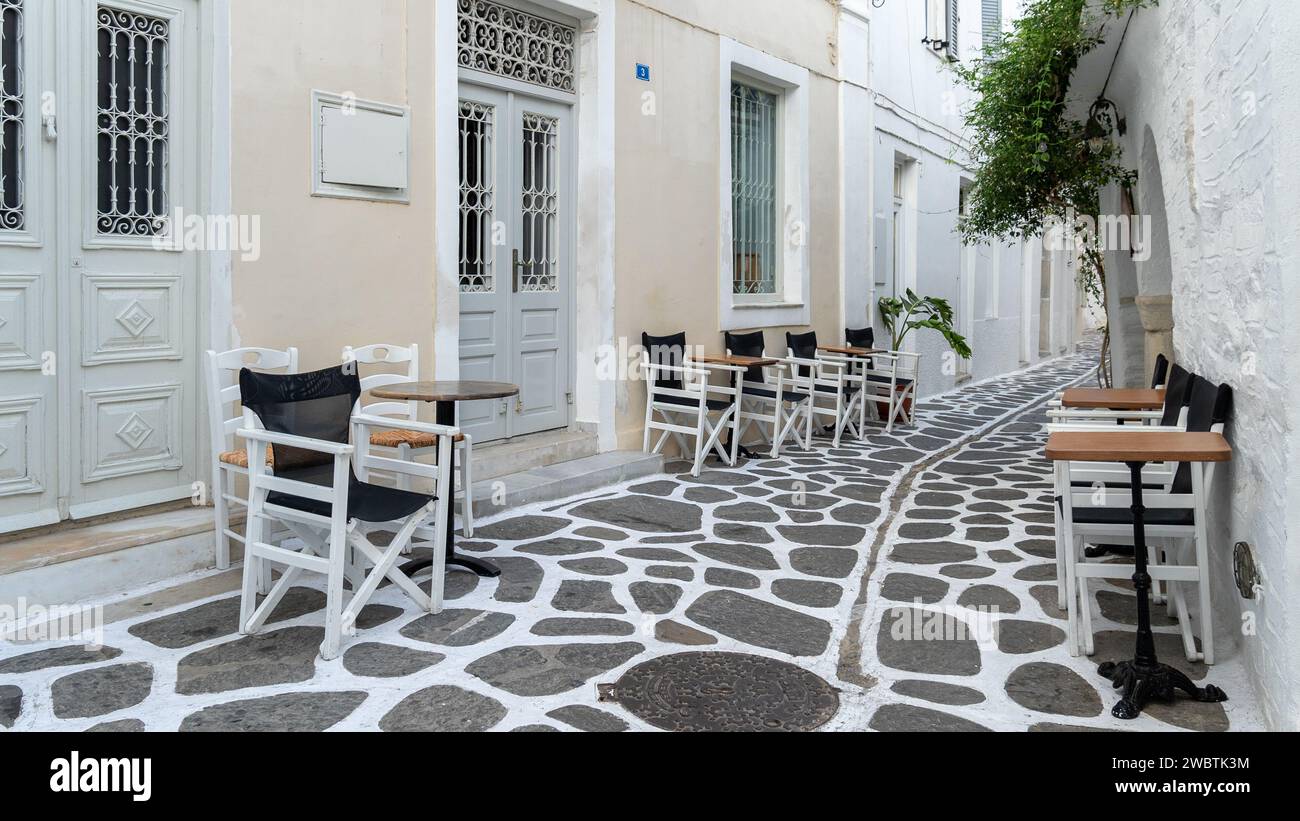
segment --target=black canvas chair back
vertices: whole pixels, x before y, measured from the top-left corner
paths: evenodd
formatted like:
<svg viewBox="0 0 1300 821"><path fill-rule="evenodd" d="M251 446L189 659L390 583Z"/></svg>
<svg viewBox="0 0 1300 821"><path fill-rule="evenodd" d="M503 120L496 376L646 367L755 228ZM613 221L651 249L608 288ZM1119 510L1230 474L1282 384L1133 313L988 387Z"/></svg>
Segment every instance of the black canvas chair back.
<svg viewBox="0 0 1300 821"><path fill-rule="evenodd" d="M1233 390L1227 385L1216 385L1198 376L1194 376L1191 401L1188 407L1188 419L1187 432L1192 433L1201 433L1210 432L1214 426L1227 424L1233 405ZM1189 494L1193 492L1191 466L1185 463L1179 466L1173 485L1173 492L1179 494Z"/></svg>
<svg viewBox="0 0 1300 821"><path fill-rule="evenodd" d="M245 368L239 373L242 405L255 413L267 431L318 440L345 444L349 443L352 414L361 395L360 378L355 368L341 366L312 373L283 375L257 373ZM333 456L275 444L273 448L276 475L308 481L302 474L332 472ZM324 475L325 483L329 483L329 475Z"/></svg>
<svg viewBox="0 0 1300 821"><path fill-rule="evenodd" d="M1169 370L1169 361L1162 353L1157 356L1152 382L1151 389L1156 389L1166 384Z"/></svg>
<svg viewBox="0 0 1300 821"><path fill-rule="evenodd" d="M762 331L745 334L734 334L729 332L725 334L725 348L735 356L760 358L765 355L765 339ZM746 372L745 381L754 384L762 384L766 382L766 377L764 369L760 367L753 367Z"/></svg>
<svg viewBox="0 0 1300 821"><path fill-rule="evenodd" d="M817 334L813 332L798 334L787 332L787 345L795 358L809 360L817 360L818 344ZM796 366L797 375L801 378L808 378L812 369L806 366Z"/></svg>
<svg viewBox="0 0 1300 821"><path fill-rule="evenodd" d="M686 348L686 333L682 332L671 336L656 337L643 333L642 344L651 363L655 365L679 368L685 366ZM684 390L683 381L678 374L661 375L655 382L656 387L674 390Z"/></svg>
<svg viewBox="0 0 1300 821"><path fill-rule="evenodd" d="M1182 409L1188 405L1191 400L1194 378L1187 370L1178 365L1173 365L1168 379L1164 412L1160 424L1166 427L1176 426L1179 421Z"/></svg>
<svg viewBox="0 0 1300 821"><path fill-rule="evenodd" d="M845 335L847 346L870 350L874 350L875 346L875 335L874 328L867 328L863 329L846 329Z"/></svg>

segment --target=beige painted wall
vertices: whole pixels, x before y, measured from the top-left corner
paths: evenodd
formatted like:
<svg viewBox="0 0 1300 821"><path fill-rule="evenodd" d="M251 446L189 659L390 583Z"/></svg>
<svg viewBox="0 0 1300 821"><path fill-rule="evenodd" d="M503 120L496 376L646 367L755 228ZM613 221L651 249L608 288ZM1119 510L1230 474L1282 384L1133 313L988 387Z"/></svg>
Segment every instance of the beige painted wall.
<svg viewBox="0 0 1300 821"><path fill-rule="evenodd" d="M305 370L336 364L343 345L420 343L425 373L432 374L434 274L433 85L433 4L422 0L232 0L233 202L236 213L261 215L263 253L257 262L234 261L234 344L283 348L298 345ZM413 107L411 204L404 205L311 197L311 92L313 88Z"/></svg>
<svg viewBox="0 0 1300 821"><path fill-rule="evenodd" d="M811 253L813 326L827 341L839 341L838 204L840 173L838 155L838 86L825 74L834 70L828 41L836 23L832 6L822 0L747 2L745 14L734 14L734 3L680 0L623 0L618 9L616 188L616 335L637 346L644 331L661 336L686 329L690 344L722 352L717 285L720 225L719 180L719 36L727 36L810 69L813 73L810 91L811 222L808 237ZM635 449L641 446L645 404L644 384L625 382L619 385L617 423L619 447ZM766 328L769 351L784 354L786 328ZM652 65L652 83L637 82L630 68L638 62ZM645 91L655 93L654 115L643 113Z"/></svg>

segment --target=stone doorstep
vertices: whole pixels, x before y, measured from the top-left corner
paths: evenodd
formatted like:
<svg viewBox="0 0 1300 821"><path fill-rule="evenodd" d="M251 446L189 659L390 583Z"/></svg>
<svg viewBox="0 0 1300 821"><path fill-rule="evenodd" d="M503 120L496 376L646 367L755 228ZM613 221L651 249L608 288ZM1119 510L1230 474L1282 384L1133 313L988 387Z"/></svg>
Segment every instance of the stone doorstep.
<svg viewBox="0 0 1300 821"><path fill-rule="evenodd" d="M665 461L662 455L648 455L638 451L615 451L533 469L494 479L474 482L474 511L476 519L484 519L527 505L570 498L629 481L665 473ZM497 505L495 498L504 492L504 504Z"/></svg>
<svg viewBox="0 0 1300 821"><path fill-rule="evenodd" d="M128 591L190 573L212 569L215 552L213 541L214 521L212 508L188 508L76 528L58 529L28 538L0 543L0 604L13 604L23 597L32 603L54 604L90 601ZM643 477L660 474L664 469L663 457L634 452L613 452L540 467L475 483L475 514L481 519L534 503L563 499ZM505 504L496 506L493 494L504 489ZM239 561L240 545L235 544L233 560Z"/></svg>
<svg viewBox="0 0 1300 821"><path fill-rule="evenodd" d="M598 455L599 446L597 434L577 431L559 431L521 437L511 440L482 444L474 443L474 482L478 482L523 473L540 468Z"/></svg>

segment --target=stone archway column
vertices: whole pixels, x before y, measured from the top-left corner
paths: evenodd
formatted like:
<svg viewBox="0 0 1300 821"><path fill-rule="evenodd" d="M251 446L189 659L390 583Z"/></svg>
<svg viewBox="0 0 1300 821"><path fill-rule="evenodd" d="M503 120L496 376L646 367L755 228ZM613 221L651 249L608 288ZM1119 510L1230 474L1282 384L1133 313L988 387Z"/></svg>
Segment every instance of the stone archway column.
<svg viewBox="0 0 1300 821"><path fill-rule="evenodd" d="M1147 365L1147 374L1153 370L1157 355L1164 354L1171 363L1175 361L1173 342L1174 320L1172 310L1172 295L1159 295L1157 296L1138 296L1135 301L1145 333L1145 358Z"/></svg>

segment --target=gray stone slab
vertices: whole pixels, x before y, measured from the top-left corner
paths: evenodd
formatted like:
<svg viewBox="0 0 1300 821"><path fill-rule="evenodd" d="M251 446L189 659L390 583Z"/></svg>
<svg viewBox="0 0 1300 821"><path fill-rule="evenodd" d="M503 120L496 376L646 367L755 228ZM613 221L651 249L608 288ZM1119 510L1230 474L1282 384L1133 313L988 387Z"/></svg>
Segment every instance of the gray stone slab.
<svg viewBox="0 0 1300 821"><path fill-rule="evenodd" d="M547 716L576 729L591 733L616 733L625 731L630 727L625 721L601 710L582 705L573 705L548 712Z"/></svg>
<svg viewBox="0 0 1300 821"><path fill-rule="evenodd" d="M106 646L97 648L78 646L65 646L24 654L0 661L0 675L18 675L53 668L91 664L111 660L121 655L122 651L116 648Z"/></svg>
<svg viewBox="0 0 1300 821"><path fill-rule="evenodd" d="M759 578L749 573L729 568L708 568L705 573L705 581L709 586L742 590L758 590L762 584Z"/></svg>
<svg viewBox="0 0 1300 821"><path fill-rule="evenodd" d="M989 578L997 574L997 569L981 565L963 564L961 565L953 565L945 567L940 570L940 575L957 580L977 580Z"/></svg>
<svg viewBox="0 0 1300 821"><path fill-rule="evenodd" d="M953 676L975 676L982 670L981 652L973 633L964 623L944 613L907 607L896 607L886 611L881 621L877 642L877 655L882 664L891 668L913 673Z"/></svg>
<svg viewBox="0 0 1300 821"><path fill-rule="evenodd" d="M943 733L964 732L990 732L989 728L972 721L941 711L904 704L888 704L881 707L872 718L869 727L879 732L902 732L906 733L929 732Z"/></svg>
<svg viewBox="0 0 1300 821"><path fill-rule="evenodd" d="M439 614L425 615L402 628L400 633L403 637L416 641L444 647L469 647L492 639L504 632L515 622L516 617L512 614L471 609L448 609Z"/></svg>
<svg viewBox="0 0 1300 821"><path fill-rule="evenodd" d="M591 520L629 531L643 533L693 533L700 529L702 517L701 509L694 504L638 495L629 495L582 504L568 512L575 517Z"/></svg>
<svg viewBox="0 0 1300 821"><path fill-rule="evenodd" d="M1010 675L1006 684L1006 691L1010 698L1022 707L1047 714L1089 718L1101 715L1103 707L1099 692L1095 687L1069 668L1056 664L1041 662L1034 662L1019 667Z"/></svg>
<svg viewBox="0 0 1300 821"><path fill-rule="evenodd" d="M932 604L941 601L947 594L950 587L948 583L936 578L900 572L892 572L883 580L881 594L883 598L894 602Z"/></svg>
<svg viewBox="0 0 1300 821"><path fill-rule="evenodd" d="M143 733L146 729L144 722L138 719L123 719L119 720L101 723L93 726L86 730L87 733Z"/></svg>
<svg viewBox="0 0 1300 821"><path fill-rule="evenodd" d="M546 637L579 637L583 636L618 637L632 636L636 631L636 627L628 622L613 619L593 618L548 618L538 622L530 629L534 635Z"/></svg>
<svg viewBox="0 0 1300 821"><path fill-rule="evenodd" d="M19 687L11 685L0 685L0 727L12 728L21 714L23 698L23 692Z"/></svg>
<svg viewBox="0 0 1300 821"><path fill-rule="evenodd" d="M629 571L627 564L615 559L602 557L577 559L560 562L560 566L568 570L584 575L603 577L611 577L621 575Z"/></svg>
<svg viewBox="0 0 1300 821"><path fill-rule="evenodd" d="M180 732L250 732L255 733L322 732L341 722L353 713L367 697L366 692L315 692L293 693L220 704L201 710L186 717L180 725Z"/></svg>
<svg viewBox="0 0 1300 821"><path fill-rule="evenodd" d="M830 641L831 625L827 621L750 597L733 591L711 591L700 596L686 611L687 617L699 625L738 641L798 657L817 656L825 651Z"/></svg>
<svg viewBox="0 0 1300 821"><path fill-rule="evenodd" d="M153 667L146 663L131 663L103 667L72 673L57 679L51 687L51 701L54 715L61 719L92 718L124 710L142 703L152 691Z"/></svg>
<svg viewBox="0 0 1300 821"><path fill-rule="evenodd" d="M516 548L517 552L533 555L548 557L573 556L600 552L606 547L602 542L590 540L558 537L521 546Z"/></svg>
<svg viewBox="0 0 1300 821"><path fill-rule="evenodd" d="M1063 630L1051 624L1020 620L1004 620L997 623L997 645L1002 652L1015 655L1023 655L1041 652L1059 646L1065 642L1067 636Z"/></svg>
<svg viewBox="0 0 1300 821"><path fill-rule="evenodd" d="M523 557L498 557L491 560L501 572L494 600L504 603L527 603L533 601L544 578L544 573L540 565L534 560Z"/></svg>
<svg viewBox="0 0 1300 821"><path fill-rule="evenodd" d="M762 523L774 523L780 521L780 515L773 510L770 504L762 504L754 502L744 502L736 504L717 508L714 512L715 517L726 522L735 522L751 524Z"/></svg>
<svg viewBox="0 0 1300 821"><path fill-rule="evenodd" d="M994 585L975 585L962 592L958 600L958 605L967 608L1002 614L1014 614L1020 612L1021 604L1017 596L1005 589Z"/></svg>
<svg viewBox="0 0 1300 821"><path fill-rule="evenodd" d="M667 566L657 565L645 568L645 575L651 578L686 582L690 582L694 580L695 576L694 570L688 567L680 566Z"/></svg>
<svg viewBox="0 0 1300 821"><path fill-rule="evenodd" d="M607 644L532 645L507 648L472 662L466 669L468 673L493 686L517 696L534 697L556 695L579 688L594 677L619 667L644 652L644 645L633 642Z"/></svg>
<svg viewBox="0 0 1300 821"><path fill-rule="evenodd" d="M714 538L725 541L741 542L755 544L770 544L775 541L774 537L765 529L759 526L730 523L720 523L714 527L713 534Z"/></svg>
<svg viewBox="0 0 1300 821"><path fill-rule="evenodd" d="M314 677L315 665L324 636L324 628L306 627L290 627L278 631L245 637L192 653L182 658L178 665L176 690L181 696L226 692L241 689L307 681Z"/></svg>
<svg viewBox="0 0 1300 821"><path fill-rule="evenodd" d="M977 548L947 541L935 541L933 542L914 542L897 544L891 552L889 558L894 561L905 564L924 565L938 565L974 561L979 555Z"/></svg>
<svg viewBox="0 0 1300 821"><path fill-rule="evenodd" d="M686 646L706 646L716 644L718 640L713 636L696 629L672 620L666 620L656 623L655 636L661 642Z"/></svg>
<svg viewBox="0 0 1300 821"><path fill-rule="evenodd" d="M769 571L779 569L780 565L770 550L755 545L706 543L697 545L693 548L696 552L710 559L740 568Z"/></svg>
<svg viewBox="0 0 1300 821"><path fill-rule="evenodd" d="M380 643L361 643L348 648L343 657L343 667L354 675L372 678L399 678L409 676L438 664L446 658L443 654L416 650L399 646Z"/></svg>
<svg viewBox="0 0 1300 821"><path fill-rule="evenodd" d="M127 631L133 636L165 649L179 649L238 633L241 597L235 596L194 607L132 626ZM321 591L296 586L287 592L268 620L268 624L287 621L324 609L326 597Z"/></svg>
<svg viewBox="0 0 1300 821"><path fill-rule="evenodd" d="M844 591L840 586L827 582L796 579L778 579L773 582L772 591L774 595L786 602L813 608L831 608L837 606L843 598Z"/></svg>
<svg viewBox="0 0 1300 821"><path fill-rule="evenodd" d="M545 538L569 526L570 520L555 517L539 516L517 516L493 524L476 526L476 537L499 541L525 541Z"/></svg>
<svg viewBox="0 0 1300 821"><path fill-rule="evenodd" d="M849 549L811 547L792 550L789 555L790 564L796 572L820 578L845 579L851 574L858 561L858 551Z"/></svg>
<svg viewBox="0 0 1300 821"><path fill-rule="evenodd" d="M840 546L849 547L862 545L866 536L866 529L844 525L818 525L798 526L778 526L779 533L785 538L796 544L814 546Z"/></svg>
<svg viewBox="0 0 1300 821"><path fill-rule="evenodd" d="M594 526L589 526L576 529L574 535L582 538L593 539L612 542L618 542L625 541L631 538L627 533L609 528Z"/></svg>
<svg viewBox="0 0 1300 821"><path fill-rule="evenodd" d="M647 561L661 562L696 563L697 559L683 552L669 548L644 547L646 548L630 548L618 551L618 555L628 558Z"/></svg>
<svg viewBox="0 0 1300 821"><path fill-rule="evenodd" d="M682 597L684 592L682 588L673 584L646 582L635 582L630 587L630 592L637 607L644 613L656 615L665 615L673 611Z"/></svg>
<svg viewBox="0 0 1300 821"><path fill-rule="evenodd" d="M571 612L609 614L625 614L627 609L614 598L611 583L580 580L565 580L561 584L551 603L552 608L561 612Z"/></svg>
<svg viewBox="0 0 1300 821"><path fill-rule="evenodd" d="M450 685L438 685L417 692L405 698L380 720L379 727L385 732L484 732L493 728L505 718L508 712L505 706L491 697Z"/></svg>
<svg viewBox="0 0 1300 821"><path fill-rule="evenodd" d="M901 695L947 706L971 706L982 703L987 699L982 693L972 688L940 682L921 680L904 680L896 683L891 687L892 691Z"/></svg>

